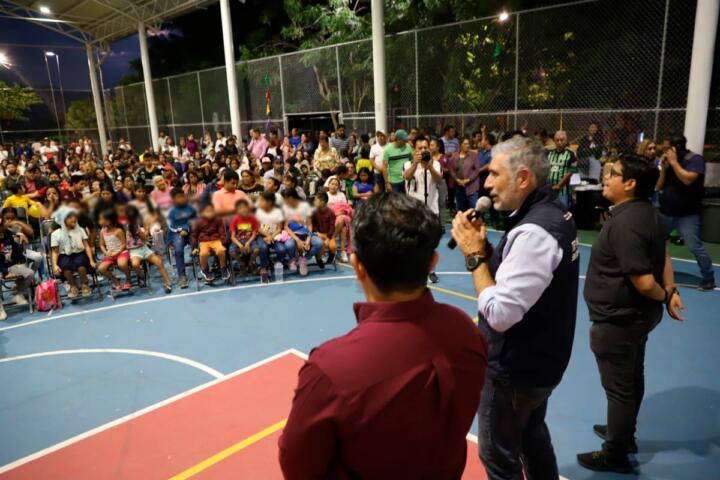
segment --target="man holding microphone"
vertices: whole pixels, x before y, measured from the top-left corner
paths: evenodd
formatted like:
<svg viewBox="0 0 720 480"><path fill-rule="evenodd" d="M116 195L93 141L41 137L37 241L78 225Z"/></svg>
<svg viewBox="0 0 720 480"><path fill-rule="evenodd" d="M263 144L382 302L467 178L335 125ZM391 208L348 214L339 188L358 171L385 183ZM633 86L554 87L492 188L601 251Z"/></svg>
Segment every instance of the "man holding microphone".
<svg viewBox="0 0 720 480"><path fill-rule="evenodd" d="M507 220L505 236L491 253L483 222L467 218L472 211L458 213L453 222L452 234L464 256L478 294L479 326L487 339L489 348L487 377L479 406L479 452L490 480L523 479L523 468L528 479L558 479L558 469L545 417L549 397L560 381L569 361L575 329L579 263L575 226L571 215L546 183L550 166L541 143L534 139L516 136L494 147L485 187L490 193L495 209L511 213Z"/></svg>

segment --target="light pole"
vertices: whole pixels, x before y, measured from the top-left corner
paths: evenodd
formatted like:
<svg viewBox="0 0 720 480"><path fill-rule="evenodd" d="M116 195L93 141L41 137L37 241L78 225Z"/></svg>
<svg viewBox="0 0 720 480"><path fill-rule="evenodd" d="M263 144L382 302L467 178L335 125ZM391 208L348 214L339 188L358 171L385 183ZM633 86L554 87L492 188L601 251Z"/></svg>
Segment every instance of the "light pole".
<svg viewBox="0 0 720 480"><path fill-rule="evenodd" d="M65 119L67 114L67 108L65 100L63 84L62 84L60 64L59 61L59 54L54 52L50 51L46 52L46 56L50 56L56 58L56 64L58 76L58 80L60 92L62 106L63 116L63 123L65 123Z"/></svg>
<svg viewBox="0 0 720 480"><path fill-rule="evenodd" d="M58 136L62 135L61 134L60 129L60 123L59 118L56 101L55 99L54 88L50 72L49 65L47 58L49 55L47 54L53 52L45 52L44 58L46 65L46 69L50 85L52 101L57 124Z"/></svg>

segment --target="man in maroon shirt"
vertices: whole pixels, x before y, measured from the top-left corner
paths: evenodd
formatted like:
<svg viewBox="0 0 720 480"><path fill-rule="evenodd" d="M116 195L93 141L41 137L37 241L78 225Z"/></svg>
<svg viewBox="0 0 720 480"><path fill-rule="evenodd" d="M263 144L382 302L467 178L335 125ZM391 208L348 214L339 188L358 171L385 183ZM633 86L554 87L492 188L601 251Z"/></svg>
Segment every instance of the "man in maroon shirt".
<svg viewBox="0 0 720 480"><path fill-rule="evenodd" d="M373 196L359 208L353 221L354 251L351 262L368 302L353 305L358 326L346 335L328 342L313 350L308 361L301 370L291 413L279 443L281 466L286 479L354 478L381 479L460 479L466 463L466 437L480 399L487 360L486 342L466 313L454 307L436 302L426 286L427 276L438 261L437 247L442 234L440 220L422 202L405 195L390 192Z"/></svg>

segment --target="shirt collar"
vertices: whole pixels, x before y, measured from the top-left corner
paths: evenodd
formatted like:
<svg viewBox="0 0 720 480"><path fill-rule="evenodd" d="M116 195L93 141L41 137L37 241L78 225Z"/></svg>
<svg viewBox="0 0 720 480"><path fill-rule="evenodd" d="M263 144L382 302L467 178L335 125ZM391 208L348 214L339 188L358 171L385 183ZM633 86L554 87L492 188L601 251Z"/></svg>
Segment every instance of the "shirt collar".
<svg viewBox="0 0 720 480"><path fill-rule="evenodd" d="M367 322L380 321L413 320L427 314L430 308L435 302L430 290L426 289L425 291L418 299L404 302L360 302L354 303L353 307L358 325Z"/></svg>
<svg viewBox="0 0 720 480"><path fill-rule="evenodd" d="M620 204L615 206L611 206L609 209L609 215L614 216L620 213L628 208L632 205L635 205L641 202L645 202L647 201L642 199L636 198L631 199Z"/></svg>

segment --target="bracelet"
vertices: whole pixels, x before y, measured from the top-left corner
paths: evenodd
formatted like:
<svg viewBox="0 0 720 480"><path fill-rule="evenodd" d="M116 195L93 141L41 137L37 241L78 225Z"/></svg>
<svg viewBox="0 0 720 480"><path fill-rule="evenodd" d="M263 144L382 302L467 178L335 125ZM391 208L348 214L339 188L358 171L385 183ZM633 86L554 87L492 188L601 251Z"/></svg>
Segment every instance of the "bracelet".
<svg viewBox="0 0 720 480"><path fill-rule="evenodd" d="M679 296L679 294L677 290L677 287L673 287L673 288L669 293L666 289L665 292L665 297L663 301L664 304L668 305L673 296L676 294Z"/></svg>

